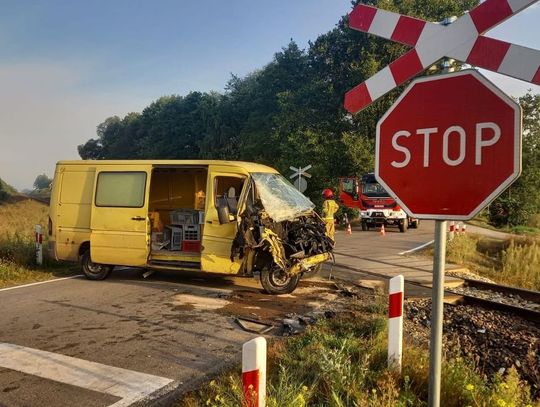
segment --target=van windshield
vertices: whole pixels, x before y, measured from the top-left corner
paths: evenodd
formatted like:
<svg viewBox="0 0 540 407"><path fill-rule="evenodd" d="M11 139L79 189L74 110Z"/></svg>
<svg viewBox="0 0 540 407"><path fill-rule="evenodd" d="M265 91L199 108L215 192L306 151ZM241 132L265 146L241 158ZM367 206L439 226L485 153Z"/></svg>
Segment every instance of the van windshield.
<svg viewBox="0 0 540 407"><path fill-rule="evenodd" d="M252 177L255 183L259 196L266 211L271 218L276 222L280 222L286 220L291 220L314 209L315 205L306 197L301 193L281 175L276 173L251 173Z"/></svg>

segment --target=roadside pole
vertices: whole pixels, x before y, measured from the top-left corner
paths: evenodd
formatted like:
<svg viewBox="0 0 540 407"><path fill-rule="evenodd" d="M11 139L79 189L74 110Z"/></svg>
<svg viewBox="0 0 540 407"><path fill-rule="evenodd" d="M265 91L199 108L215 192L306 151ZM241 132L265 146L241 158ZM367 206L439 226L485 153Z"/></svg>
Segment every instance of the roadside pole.
<svg viewBox="0 0 540 407"><path fill-rule="evenodd" d="M242 349L242 376L244 400L244 407L266 407L266 379L267 345L265 337L257 337L243 344Z"/></svg>
<svg viewBox="0 0 540 407"><path fill-rule="evenodd" d="M402 348L403 326L403 309L404 287L404 279L403 275L399 275L390 279L389 284L389 304L388 327L388 367L395 370L400 373L402 369Z"/></svg>
<svg viewBox="0 0 540 407"><path fill-rule="evenodd" d="M433 407L438 407L440 404L441 367L442 349L443 319L444 278L445 266L447 221L437 220L435 224L435 240L433 264L432 308L431 315L430 361L429 368L429 383L428 406Z"/></svg>
<svg viewBox="0 0 540 407"><path fill-rule="evenodd" d="M36 264L38 265L42 265L43 260L42 241L42 229L41 225L35 225L35 240L36 260Z"/></svg>

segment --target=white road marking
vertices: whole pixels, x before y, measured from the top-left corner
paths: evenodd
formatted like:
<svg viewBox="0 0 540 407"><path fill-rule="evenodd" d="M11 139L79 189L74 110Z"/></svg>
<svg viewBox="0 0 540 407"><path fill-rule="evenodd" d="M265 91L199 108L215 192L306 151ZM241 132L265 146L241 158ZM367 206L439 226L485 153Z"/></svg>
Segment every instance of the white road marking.
<svg viewBox="0 0 540 407"><path fill-rule="evenodd" d="M422 249L434 243L434 240L430 240L430 241L412 249L398 253L400 255L402 255L414 252Z"/></svg>
<svg viewBox="0 0 540 407"><path fill-rule="evenodd" d="M84 277L83 275L76 275L74 276L67 277L61 278L59 278L32 283L10 287L0 289L0 292L3 291L11 290L28 287L38 285L56 282L64 280L79 278Z"/></svg>
<svg viewBox="0 0 540 407"><path fill-rule="evenodd" d="M173 380L161 377L97 363L63 355L7 343L0 343L0 367L5 368L75 386L115 396L122 399L109 407L126 407L149 396L156 391L173 382Z"/></svg>

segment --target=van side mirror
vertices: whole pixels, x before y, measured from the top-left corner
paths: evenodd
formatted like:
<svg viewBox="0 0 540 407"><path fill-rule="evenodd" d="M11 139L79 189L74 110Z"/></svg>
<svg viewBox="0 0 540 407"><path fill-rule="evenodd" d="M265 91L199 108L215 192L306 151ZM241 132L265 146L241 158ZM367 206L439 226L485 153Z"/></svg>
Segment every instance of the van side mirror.
<svg viewBox="0 0 540 407"><path fill-rule="evenodd" d="M226 224L230 222L230 218L231 214L230 215L229 209L227 205L223 205L225 206L219 206L217 207L218 219L220 224Z"/></svg>

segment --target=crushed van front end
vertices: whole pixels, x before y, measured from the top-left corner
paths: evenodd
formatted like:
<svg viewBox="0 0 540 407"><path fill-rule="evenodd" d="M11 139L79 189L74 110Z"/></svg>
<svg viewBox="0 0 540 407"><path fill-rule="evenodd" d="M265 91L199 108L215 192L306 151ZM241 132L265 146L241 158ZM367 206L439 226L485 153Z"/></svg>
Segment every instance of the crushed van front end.
<svg viewBox="0 0 540 407"><path fill-rule="evenodd" d="M301 276L317 267L323 262L331 258L334 245L333 240L327 236L324 222L314 211L314 205L279 174L263 173L254 173L250 181L245 202L245 208L239 216L239 228L232 247L231 258L238 257L243 260L241 273L246 274L260 273L261 282L265 290L272 294L280 294L292 292L296 287Z"/></svg>

